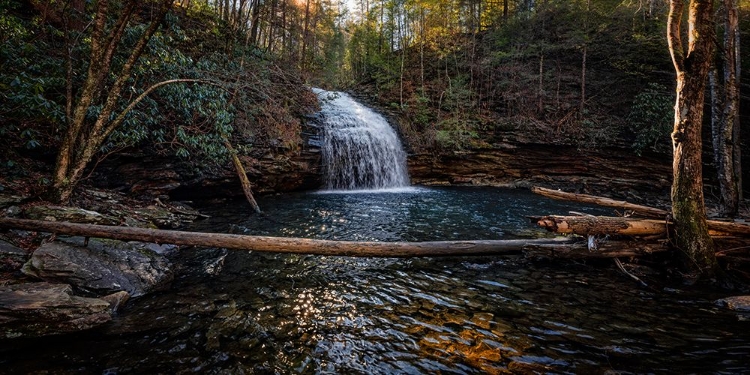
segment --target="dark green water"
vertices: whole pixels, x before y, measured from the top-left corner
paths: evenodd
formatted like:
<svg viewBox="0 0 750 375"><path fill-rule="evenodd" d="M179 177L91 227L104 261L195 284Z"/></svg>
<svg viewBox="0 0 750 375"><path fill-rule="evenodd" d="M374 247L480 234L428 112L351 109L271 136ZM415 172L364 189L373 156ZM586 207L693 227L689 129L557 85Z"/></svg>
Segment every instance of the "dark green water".
<svg viewBox="0 0 750 375"><path fill-rule="evenodd" d="M173 257L179 274L171 290L132 301L112 323L89 333L0 345L0 372L17 373L368 373L455 373L750 373L750 321L714 305L713 300L727 296L721 292L640 287L607 263L589 264L581 262L533 262L517 257L479 257L392 259L328 257L229 252L212 249L184 251ZM375 194L289 194L262 198L259 203L271 220L256 217L243 201L202 207L212 218L196 224L195 230L350 240L426 240L511 238L540 235L524 216L565 213L573 206L514 190L451 188ZM575 205L576 212L611 213L605 210Z"/></svg>

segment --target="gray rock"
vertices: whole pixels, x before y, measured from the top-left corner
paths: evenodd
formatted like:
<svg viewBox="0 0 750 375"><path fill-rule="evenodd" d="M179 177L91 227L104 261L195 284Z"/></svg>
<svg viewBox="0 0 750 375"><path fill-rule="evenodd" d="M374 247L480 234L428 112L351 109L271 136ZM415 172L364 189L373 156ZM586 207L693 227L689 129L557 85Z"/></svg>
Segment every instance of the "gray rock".
<svg viewBox="0 0 750 375"><path fill-rule="evenodd" d="M92 328L111 320L110 304L102 299L80 297L71 295L72 289L69 285L41 282L0 286L0 338L36 337L73 332Z"/></svg>
<svg viewBox="0 0 750 375"><path fill-rule="evenodd" d="M87 210L81 208L46 205L38 205L29 207L23 212L23 216L28 219L37 220L59 221L108 225L114 225L119 224L119 219L93 211Z"/></svg>
<svg viewBox="0 0 750 375"><path fill-rule="evenodd" d="M83 238L77 237L60 240L42 245L33 254L31 258L23 267L22 271L26 274L47 281L69 283L76 289L100 296L122 291L128 292L131 297L137 297L156 290L166 289L173 278L170 262L163 256L155 253L147 248L148 244L137 242L126 242L107 240L92 239L86 247L82 246Z"/></svg>
<svg viewBox="0 0 750 375"><path fill-rule="evenodd" d="M20 269L29 258L29 254L24 250L0 239L0 272L12 272Z"/></svg>
<svg viewBox="0 0 750 375"><path fill-rule="evenodd" d="M715 301L717 305L726 307L731 310L743 312L750 312L750 296L732 296Z"/></svg>
<svg viewBox="0 0 750 375"><path fill-rule="evenodd" d="M4 194L0 194L0 209L4 209L10 207L15 206L22 202L22 201L26 198L21 196Z"/></svg>

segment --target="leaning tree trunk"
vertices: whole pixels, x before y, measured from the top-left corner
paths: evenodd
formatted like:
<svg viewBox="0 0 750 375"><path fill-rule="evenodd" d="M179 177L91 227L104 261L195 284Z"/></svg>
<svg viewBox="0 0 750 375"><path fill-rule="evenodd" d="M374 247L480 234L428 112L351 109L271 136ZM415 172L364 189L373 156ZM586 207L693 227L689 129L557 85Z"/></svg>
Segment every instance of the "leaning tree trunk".
<svg viewBox="0 0 750 375"><path fill-rule="evenodd" d="M718 269L714 251L714 245L708 231L704 202L701 153L702 147L701 131L703 118L704 92L713 51L713 0L691 0L689 4L689 38L686 52L683 46L681 35L681 24L684 5L683 0L671 0L667 29L669 48L676 71L676 96L674 129L671 136L673 143L673 161L672 210L675 222L675 244L684 255L685 265L688 270L697 276L709 277L714 275Z"/></svg>

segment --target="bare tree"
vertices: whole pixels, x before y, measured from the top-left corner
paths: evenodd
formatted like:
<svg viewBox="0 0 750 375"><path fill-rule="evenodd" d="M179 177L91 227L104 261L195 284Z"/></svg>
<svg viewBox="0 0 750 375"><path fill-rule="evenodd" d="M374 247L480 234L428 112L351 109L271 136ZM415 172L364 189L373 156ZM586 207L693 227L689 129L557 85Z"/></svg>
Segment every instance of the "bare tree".
<svg viewBox="0 0 750 375"><path fill-rule="evenodd" d="M718 268L714 252L714 244L708 233L703 188L701 151L702 147L701 132L704 102L704 91L713 53L713 0L690 0L688 9L688 44L684 47L682 37L682 21L684 6L684 0L670 0L670 10L668 18L667 31L669 49L676 72L676 94L674 129L671 135L673 144L673 181L671 197L672 203L672 213L676 222L676 245L684 255L686 268L696 275L712 276L717 272Z"/></svg>

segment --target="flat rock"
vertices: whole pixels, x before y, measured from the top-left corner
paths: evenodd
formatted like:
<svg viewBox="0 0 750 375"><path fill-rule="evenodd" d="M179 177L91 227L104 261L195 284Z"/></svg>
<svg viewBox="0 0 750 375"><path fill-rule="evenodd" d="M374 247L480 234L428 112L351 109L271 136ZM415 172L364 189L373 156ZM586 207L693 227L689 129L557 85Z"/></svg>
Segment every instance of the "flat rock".
<svg viewBox="0 0 750 375"><path fill-rule="evenodd" d="M731 297L724 298L716 301L716 304L726 307L731 310L743 312L750 312L750 296L733 296Z"/></svg>
<svg viewBox="0 0 750 375"><path fill-rule="evenodd" d="M20 269L29 258L28 252L0 239L0 272L12 272Z"/></svg>
<svg viewBox="0 0 750 375"><path fill-rule="evenodd" d="M138 297L153 291L165 289L174 278L170 263L165 257L150 250L148 244L139 242L125 242L110 240L91 239L87 246L83 246L83 238L75 237L44 244L35 251L30 260L23 266L22 273L51 282L70 283L75 289L99 296L125 291L132 297Z"/></svg>
<svg viewBox="0 0 750 375"><path fill-rule="evenodd" d="M82 209L82 208L47 205L38 205L29 207L24 210L23 215L26 219L39 220L58 221L93 224L110 225L116 225L120 223L117 218L94 211Z"/></svg>
<svg viewBox="0 0 750 375"><path fill-rule="evenodd" d="M0 338L38 337L73 332L92 328L111 320L110 303L101 299L80 297L72 295L72 289L70 285L40 282L0 286Z"/></svg>
<svg viewBox="0 0 750 375"><path fill-rule="evenodd" d="M0 194L0 209L6 209L6 208L20 204L25 198L25 197L20 196L16 195Z"/></svg>

